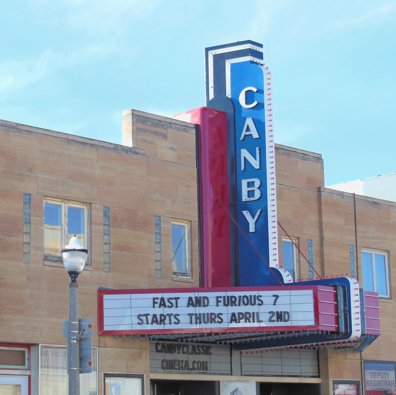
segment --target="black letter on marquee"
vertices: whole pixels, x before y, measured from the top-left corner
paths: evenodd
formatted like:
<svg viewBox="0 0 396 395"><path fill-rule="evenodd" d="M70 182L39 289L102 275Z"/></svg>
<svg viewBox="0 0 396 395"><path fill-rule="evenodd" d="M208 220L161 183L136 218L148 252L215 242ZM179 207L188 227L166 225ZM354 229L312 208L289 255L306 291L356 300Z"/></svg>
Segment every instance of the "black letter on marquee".
<svg viewBox="0 0 396 395"><path fill-rule="evenodd" d="M276 318L277 322L283 322L283 312L281 311L277 311L276 314L277 320Z"/></svg>
<svg viewBox="0 0 396 395"><path fill-rule="evenodd" d="M236 315L237 314L233 312L231 315L230 322L231 323L236 322L234 323L238 323Z"/></svg>
<svg viewBox="0 0 396 395"><path fill-rule="evenodd" d="M188 299L187 307L193 306L191 307L196 307L194 303L194 299L190 296Z"/></svg>
<svg viewBox="0 0 396 395"><path fill-rule="evenodd" d="M275 317L275 311L270 311L269 313L270 315L269 322L275 322L274 315Z"/></svg>

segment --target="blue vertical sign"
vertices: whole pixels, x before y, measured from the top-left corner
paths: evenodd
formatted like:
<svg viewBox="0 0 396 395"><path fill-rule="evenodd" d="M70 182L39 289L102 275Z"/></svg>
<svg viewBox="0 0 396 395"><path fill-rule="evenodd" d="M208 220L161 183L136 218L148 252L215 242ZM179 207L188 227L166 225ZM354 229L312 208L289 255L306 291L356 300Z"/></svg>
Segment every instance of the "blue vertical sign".
<svg viewBox="0 0 396 395"><path fill-rule="evenodd" d="M238 203L238 224L248 239L240 235L238 252L240 271L240 285L262 285L264 278L269 276L269 270L265 262L269 263L268 221L267 183L265 133L265 123L263 81L263 71L259 65L250 61L244 61L230 64L230 97L233 101L235 108L236 149L236 176ZM254 250L253 245L259 253Z"/></svg>
<svg viewBox="0 0 396 395"><path fill-rule="evenodd" d="M230 212L238 223L238 233L230 245L237 245L235 262L238 267L238 286L279 285L279 277L284 278L284 270L278 270L278 255L275 164L275 149L272 124L272 105L271 72L263 65L262 45L251 41L244 41L206 49L206 76L207 100L209 104L216 99L231 100L235 110L235 131L228 130L228 138L235 149L229 151L234 157L229 158L230 165L234 161L235 165L230 166L230 183L235 183L236 196L230 196Z"/></svg>

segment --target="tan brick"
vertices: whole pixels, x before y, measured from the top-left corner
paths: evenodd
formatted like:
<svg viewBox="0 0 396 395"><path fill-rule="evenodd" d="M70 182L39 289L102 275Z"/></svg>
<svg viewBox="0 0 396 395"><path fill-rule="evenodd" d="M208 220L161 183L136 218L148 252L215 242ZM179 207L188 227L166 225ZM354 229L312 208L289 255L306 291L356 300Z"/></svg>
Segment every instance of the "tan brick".
<svg viewBox="0 0 396 395"><path fill-rule="evenodd" d="M69 199L84 202L97 202L97 186L94 184L53 177L39 175L38 180L38 193L44 196L65 199Z"/></svg>

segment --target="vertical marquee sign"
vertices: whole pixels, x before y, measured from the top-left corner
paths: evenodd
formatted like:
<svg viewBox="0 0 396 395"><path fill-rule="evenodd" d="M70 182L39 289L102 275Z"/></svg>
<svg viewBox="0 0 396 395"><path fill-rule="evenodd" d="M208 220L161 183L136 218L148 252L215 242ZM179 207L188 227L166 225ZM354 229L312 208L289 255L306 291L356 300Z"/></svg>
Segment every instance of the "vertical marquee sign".
<svg viewBox="0 0 396 395"><path fill-rule="evenodd" d="M156 369L192 372L197 371L209 371L210 344L219 343L230 345L237 350L242 350L305 345L310 348L324 345L361 352L380 335L379 294L361 290L356 279L340 277L288 284L287 272L278 266L275 148L273 136L271 74L262 62L262 45L251 41L206 48L206 82L207 106L179 114L174 118L197 124L197 156L200 227L202 288L143 290L98 290L98 323L99 335L136 335L141 339L156 341L151 346L159 356L155 359ZM190 346L183 339L187 333L188 341L203 343ZM165 335L164 344L157 340Z"/></svg>
<svg viewBox="0 0 396 395"><path fill-rule="evenodd" d="M277 216L276 199L275 157L272 121L272 106L271 73L263 63L262 45L251 41L246 41L208 48L205 51L207 100L209 108L214 103L216 108L221 110L228 99L233 103L235 119L235 130L228 130L229 160L229 164L235 161L233 166L228 165L230 184L236 185L235 192L230 187L230 213L238 223L239 231L230 234L235 236L230 245L235 247L237 258L232 264L238 265L239 280L237 285L244 286L279 284L268 267L278 268Z"/></svg>

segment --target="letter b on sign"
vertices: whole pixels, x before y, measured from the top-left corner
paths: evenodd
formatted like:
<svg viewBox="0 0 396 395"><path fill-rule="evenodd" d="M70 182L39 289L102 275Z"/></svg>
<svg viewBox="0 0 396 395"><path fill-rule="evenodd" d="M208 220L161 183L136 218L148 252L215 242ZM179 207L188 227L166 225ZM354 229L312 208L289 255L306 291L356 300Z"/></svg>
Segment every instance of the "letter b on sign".
<svg viewBox="0 0 396 395"><path fill-rule="evenodd" d="M245 201L253 201L258 200L261 196L261 192L259 189L261 182L259 179L255 178L250 178L252 179L246 179L242 180L242 200Z"/></svg>

